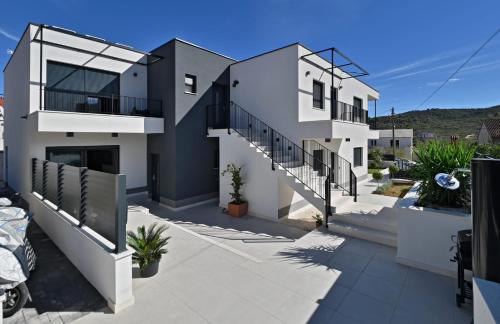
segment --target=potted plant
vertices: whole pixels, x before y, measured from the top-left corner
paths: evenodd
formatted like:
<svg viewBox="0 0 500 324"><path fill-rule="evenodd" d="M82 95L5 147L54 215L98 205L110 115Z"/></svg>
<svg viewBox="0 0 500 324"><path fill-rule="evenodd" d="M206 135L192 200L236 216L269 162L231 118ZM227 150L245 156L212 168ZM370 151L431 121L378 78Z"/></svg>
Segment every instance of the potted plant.
<svg viewBox="0 0 500 324"><path fill-rule="evenodd" d="M248 202L244 201L242 196L240 190L244 183L241 174L242 167L237 167L232 163L227 165L226 169L221 172L222 176L229 174L231 175L231 185L233 189L233 193L230 193L232 200L228 205L228 212L231 216L236 217L240 217L245 215L248 211Z"/></svg>
<svg viewBox="0 0 500 324"><path fill-rule="evenodd" d="M322 226L323 222L323 219L321 215L319 214L315 214L313 217L313 218L315 221L317 227L318 227Z"/></svg>
<svg viewBox="0 0 500 324"><path fill-rule="evenodd" d="M146 231L145 225L137 227L137 233L128 230L127 241L128 245L135 251L132 257L133 262L138 264L140 269L140 273L142 277L150 277L154 275L158 272L159 263L162 255L167 253L168 251L165 247L168 243L169 237L164 237L163 234L169 227L155 223L150 225Z"/></svg>

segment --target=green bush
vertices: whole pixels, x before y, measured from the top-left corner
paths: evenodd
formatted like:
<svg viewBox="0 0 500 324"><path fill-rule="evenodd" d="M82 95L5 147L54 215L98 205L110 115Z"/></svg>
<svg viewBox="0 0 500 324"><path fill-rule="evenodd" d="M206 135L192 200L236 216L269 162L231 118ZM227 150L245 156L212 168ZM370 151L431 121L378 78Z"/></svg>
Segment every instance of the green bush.
<svg viewBox="0 0 500 324"><path fill-rule="evenodd" d="M475 146L465 142L458 142L454 143L443 141L432 141L419 143L415 149L415 153L420 163L415 166L413 172L416 178L422 182L419 188L419 204L423 206L450 207L454 207L459 208L463 207L470 208L470 175L465 173L457 173L456 177L460 182L460 187L456 190L448 190L441 187L434 180L436 174L441 173L450 173L457 168L469 168L470 164L475 152Z"/></svg>
<svg viewBox="0 0 500 324"><path fill-rule="evenodd" d="M496 144L481 144L477 146L476 151L480 156L483 155L488 156L494 158L499 158L500 160L500 145Z"/></svg>
<svg viewBox="0 0 500 324"><path fill-rule="evenodd" d="M400 170L398 166L394 164L389 166L389 171L391 178L395 176L399 171Z"/></svg>
<svg viewBox="0 0 500 324"><path fill-rule="evenodd" d="M383 178L383 174L379 171L378 170L372 173L372 175L373 179L377 181L377 189L379 188L379 184L380 180L384 179Z"/></svg>
<svg viewBox="0 0 500 324"><path fill-rule="evenodd" d="M241 173L242 167L238 167L234 164L232 163L227 165L226 169L221 172L221 175L224 176L227 174L231 174L231 185L233 189L233 192L229 194L231 195L232 199L231 203L238 204L240 204L244 202L244 200L240 191L242 186L244 185L244 182Z"/></svg>
<svg viewBox="0 0 500 324"><path fill-rule="evenodd" d="M137 227L137 233L130 231L127 232L127 242L130 247L134 249L134 252L132 258L133 262L139 264L140 269L144 269L155 261L159 261L162 255L167 253L168 251L165 247L167 244L170 237L164 237L163 234L169 227L155 223L150 225L146 231L145 225Z"/></svg>
<svg viewBox="0 0 500 324"><path fill-rule="evenodd" d="M380 169L382 166L382 159L383 155L381 151L378 149L373 149L369 154L369 159L373 161L371 165L371 168L376 168Z"/></svg>

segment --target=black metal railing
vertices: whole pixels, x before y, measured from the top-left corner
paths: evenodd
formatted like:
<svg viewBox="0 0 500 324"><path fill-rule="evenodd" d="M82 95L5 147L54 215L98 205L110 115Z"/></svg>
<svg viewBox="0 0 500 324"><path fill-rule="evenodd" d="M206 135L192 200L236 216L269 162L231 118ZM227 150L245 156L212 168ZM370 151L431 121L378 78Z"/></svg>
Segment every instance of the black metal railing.
<svg viewBox="0 0 500 324"><path fill-rule="evenodd" d="M162 101L158 100L125 96L97 94L75 91L49 88L45 88L44 93L44 109L52 111L79 112L83 113L106 114L153 117L163 117L162 110Z"/></svg>
<svg viewBox="0 0 500 324"><path fill-rule="evenodd" d="M334 102L331 117L334 120L350 121L351 122L364 123L366 124L368 120L368 111L356 106L355 106L339 101Z"/></svg>
<svg viewBox="0 0 500 324"><path fill-rule="evenodd" d="M330 167L304 150L285 136L278 132L256 117L252 115L235 103L231 102L229 109L221 105L215 105L207 106L207 121L206 125L207 129L229 129L228 132L234 131L243 137L271 159L271 167L274 171L276 166L280 167L299 181L316 195L325 201L325 214L327 218L331 213L331 171ZM221 119L225 116L225 120Z"/></svg>
<svg viewBox="0 0 500 324"><path fill-rule="evenodd" d="M31 191L37 193L43 201L51 202L57 212L63 211L77 221L79 226L87 226L114 244L116 253L124 252L126 248L126 226L127 218L126 185L125 175L119 174L113 174L91 170L85 167L77 167L33 158L31 168L32 174L31 182L32 186Z"/></svg>
<svg viewBox="0 0 500 324"><path fill-rule="evenodd" d="M303 140L303 149L314 156L319 152L321 157L326 165L331 168L331 182L337 187L343 190L353 197L355 202L357 199L357 178L352 169L352 166L350 162L342 157L336 152L331 151L330 149L314 140Z"/></svg>

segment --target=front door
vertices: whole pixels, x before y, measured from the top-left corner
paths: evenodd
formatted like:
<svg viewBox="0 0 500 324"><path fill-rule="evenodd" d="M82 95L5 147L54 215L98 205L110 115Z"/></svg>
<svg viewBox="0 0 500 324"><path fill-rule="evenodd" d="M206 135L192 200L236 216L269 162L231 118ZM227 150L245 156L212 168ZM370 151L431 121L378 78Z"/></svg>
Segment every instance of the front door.
<svg viewBox="0 0 500 324"><path fill-rule="evenodd" d="M227 95L226 86L214 82L212 86L212 94L213 116L212 116L214 123L214 128L218 129L227 127L227 115L228 111L227 102Z"/></svg>
<svg viewBox="0 0 500 324"><path fill-rule="evenodd" d="M157 154L151 154L151 199L154 201L159 202L159 184L160 186L159 179L159 155Z"/></svg>
<svg viewBox="0 0 500 324"><path fill-rule="evenodd" d="M313 163L313 167L314 171L318 171L318 175L321 176L325 175L324 174L323 155L323 150L314 150L313 152L313 156L314 160Z"/></svg>

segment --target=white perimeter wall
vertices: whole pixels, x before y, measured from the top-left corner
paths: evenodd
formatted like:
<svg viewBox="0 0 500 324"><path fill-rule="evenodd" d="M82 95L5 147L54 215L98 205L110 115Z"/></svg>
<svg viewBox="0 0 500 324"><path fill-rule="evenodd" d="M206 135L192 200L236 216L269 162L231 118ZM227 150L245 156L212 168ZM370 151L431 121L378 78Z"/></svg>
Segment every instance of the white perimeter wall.
<svg viewBox="0 0 500 324"><path fill-rule="evenodd" d="M449 211L443 211L427 208L409 207L411 208L393 208L393 212L397 213L398 221L397 261L401 263L452 277L456 276L456 263L448 261L454 257L455 251L450 251L450 247L455 246L451 239L451 235L456 235L459 230L472 229L472 219L470 215Z"/></svg>

